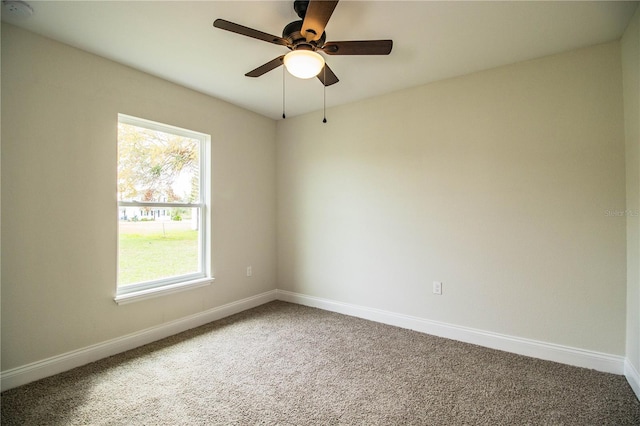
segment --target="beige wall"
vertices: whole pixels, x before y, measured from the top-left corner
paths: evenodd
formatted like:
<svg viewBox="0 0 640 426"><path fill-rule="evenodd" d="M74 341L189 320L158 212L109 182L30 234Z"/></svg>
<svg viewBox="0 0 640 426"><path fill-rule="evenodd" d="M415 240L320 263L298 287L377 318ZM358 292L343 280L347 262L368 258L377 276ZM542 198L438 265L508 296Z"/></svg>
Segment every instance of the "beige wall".
<svg viewBox="0 0 640 426"><path fill-rule="evenodd" d="M637 372L640 372L640 216L640 161L640 8L638 8L622 39L622 55L626 154L626 159L627 235L627 325L626 356Z"/></svg>
<svg viewBox="0 0 640 426"><path fill-rule="evenodd" d="M226 103L2 23L2 371L180 318L275 288L275 122ZM121 306L115 304L117 210L116 205L116 114L125 113L209 134L212 140L213 268L216 281L210 286ZM246 278L245 266L253 265L253 277Z"/></svg>
<svg viewBox="0 0 640 426"><path fill-rule="evenodd" d="M320 112L277 122L278 250L278 285L280 289L474 328L617 355L625 354L625 313L626 277L625 218L606 214L625 209L625 173L620 46L615 42L431 84L328 110L328 124L322 125ZM432 281L443 281L443 296L432 295Z"/></svg>

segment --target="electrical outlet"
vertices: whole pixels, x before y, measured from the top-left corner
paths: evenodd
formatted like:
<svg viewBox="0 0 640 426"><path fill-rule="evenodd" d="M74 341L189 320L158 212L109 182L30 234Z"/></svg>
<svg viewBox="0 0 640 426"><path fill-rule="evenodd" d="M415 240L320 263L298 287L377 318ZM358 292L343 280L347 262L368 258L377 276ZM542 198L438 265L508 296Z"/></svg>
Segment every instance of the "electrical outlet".
<svg viewBox="0 0 640 426"><path fill-rule="evenodd" d="M248 266L246 269L246 275L247 277L251 277L252 275L252 266Z"/></svg>
<svg viewBox="0 0 640 426"><path fill-rule="evenodd" d="M442 282L434 281L433 284L433 293L439 295L443 294L442 293Z"/></svg>

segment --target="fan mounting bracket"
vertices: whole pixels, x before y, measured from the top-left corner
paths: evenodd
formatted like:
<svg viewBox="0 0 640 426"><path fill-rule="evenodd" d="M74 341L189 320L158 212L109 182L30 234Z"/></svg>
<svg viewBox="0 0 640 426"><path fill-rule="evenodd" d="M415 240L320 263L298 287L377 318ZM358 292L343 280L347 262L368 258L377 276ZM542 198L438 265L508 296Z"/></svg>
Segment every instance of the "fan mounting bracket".
<svg viewBox="0 0 640 426"><path fill-rule="evenodd" d="M295 0L293 6L296 13L300 18L300 19L304 20L308 6L309 2L309 0Z"/></svg>

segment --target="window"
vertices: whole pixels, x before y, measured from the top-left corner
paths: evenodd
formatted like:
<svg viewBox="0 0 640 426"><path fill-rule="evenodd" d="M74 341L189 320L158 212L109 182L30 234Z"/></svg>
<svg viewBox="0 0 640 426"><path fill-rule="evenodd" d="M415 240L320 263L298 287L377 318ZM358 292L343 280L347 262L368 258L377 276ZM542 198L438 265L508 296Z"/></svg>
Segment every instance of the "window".
<svg viewBox="0 0 640 426"><path fill-rule="evenodd" d="M209 272L209 243L207 235L209 199L207 186L209 171L209 151L210 137L204 134L125 115L118 114L118 257L116 302L120 303L189 287L209 284L211 280Z"/></svg>

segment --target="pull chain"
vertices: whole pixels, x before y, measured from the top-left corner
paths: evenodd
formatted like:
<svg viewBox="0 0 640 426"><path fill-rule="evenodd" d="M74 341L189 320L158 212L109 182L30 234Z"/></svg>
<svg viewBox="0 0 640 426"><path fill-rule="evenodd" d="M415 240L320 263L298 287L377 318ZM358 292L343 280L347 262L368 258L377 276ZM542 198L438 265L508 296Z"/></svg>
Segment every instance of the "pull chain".
<svg viewBox="0 0 640 426"><path fill-rule="evenodd" d="M283 77L282 81L283 95L282 101L283 103L283 107L282 118L284 119L286 118L285 111L285 72L285 68L283 65Z"/></svg>
<svg viewBox="0 0 640 426"><path fill-rule="evenodd" d="M324 117L323 119L323 123L327 123L326 114L326 68L326 64L323 68L323 76L324 74L323 83L323 113Z"/></svg>

